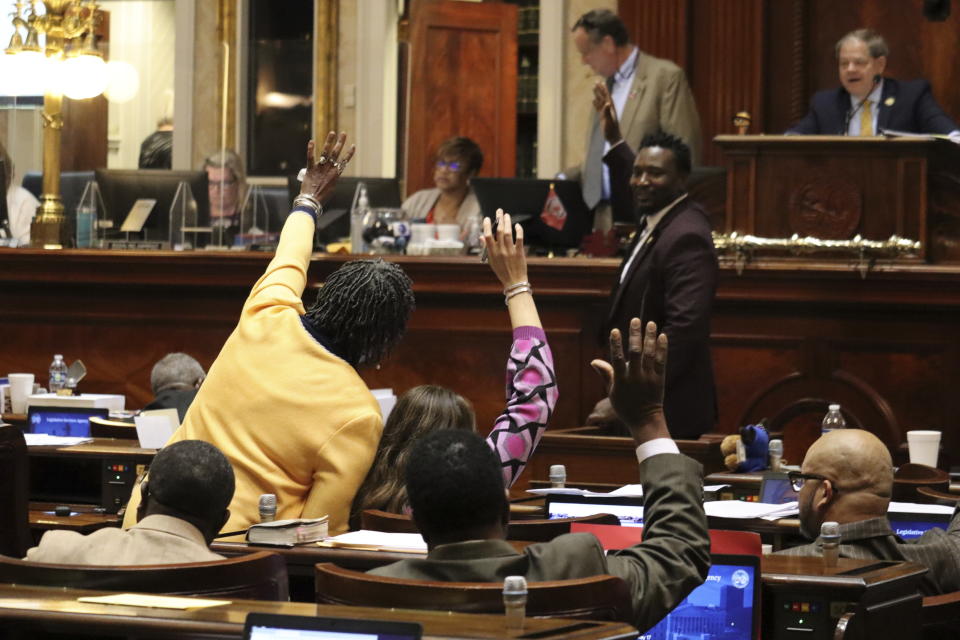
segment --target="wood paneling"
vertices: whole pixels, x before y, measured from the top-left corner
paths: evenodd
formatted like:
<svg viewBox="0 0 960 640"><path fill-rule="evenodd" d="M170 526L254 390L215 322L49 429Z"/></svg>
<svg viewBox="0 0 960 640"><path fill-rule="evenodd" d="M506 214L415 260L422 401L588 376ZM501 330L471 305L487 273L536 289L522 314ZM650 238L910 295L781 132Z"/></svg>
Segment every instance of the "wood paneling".
<svg viewBox="0 0 960 640"><path fill-rule="evenodd" d="M621 0L618 7L619 15L625 24L634 42L638 43L641 49L655 56L671 60L683 68L688 68L690 56L689 22L691 18L691 0L647 0L640 2Z"/></svg>
<svg viewBox="0 0 960 640"><path fill-rule="evenodd" d="M827 402L841 402L849 423L875 431L895 450L911 428L942 428L944 457L960 448L960 433L954 417L960 413L960 337L960 268L924 264L894 265L881 262L864 280L851 264L756 259L740 275L724 260L713 322L712 341L720 413L717 432L726 433L765 417L784 434L788 460L796 463L817 434ZM83 391L127 393L127 407L138 408L150 400L149 373L153 363L168 351L188 351L208 367L234 326L248 291L264 269L270 256L82 251L0 250L0 335L7 336L0 354L0 372L29 371L43 383L53 352L86 362L89 372ZM510 327L500 288L487 267L471 259L396 258L413 280L418 304L404 341L380 369L361 372L370 387L392 387L399 393L416 384L431 383L446 385L473 401L481 431L504 409L504 367L510 342ZM529 274L557 365L560 399L551 430L579 426L604 392L588 361L603 354L595 339L618 264L616 260L532 259ZM313 288L347 258L319 256L312 261L306 303L313 301Z"/></svg>
<svg viewBox="0 0 960 640"><path fill-rule="evenodd" d="M704 134L704 164L723 164L720 152L711 142L715 135L734 132L730 119L737 110L746 109L753 115L752 133L781 133L805 114L813 92L839 85L834 50L835 42L846 33L859 27L871 27L883 34L891 47L887 75L906 80L922 77L931 81L934 95L954 121L960 121L960 66L954 62L960 57L960 12L956 8L945 22L930 22L922 15L923 0L843 0L659 0L643 2L619 0L619 12L640 49L673 60L685 69L696 99Z"/></svg>
<svg viewBox="0 0 960 640"><path fill-rule="evenodd" d="M433 186L433 164L439 143L454 135L469 136L483 148L485 159L480 175L494 177L513 177L515 170L516 140L517 42L517 6L503 3L423 2L415 6L411 24L411 53L410 104L407 128L407 194Z"/></svg>

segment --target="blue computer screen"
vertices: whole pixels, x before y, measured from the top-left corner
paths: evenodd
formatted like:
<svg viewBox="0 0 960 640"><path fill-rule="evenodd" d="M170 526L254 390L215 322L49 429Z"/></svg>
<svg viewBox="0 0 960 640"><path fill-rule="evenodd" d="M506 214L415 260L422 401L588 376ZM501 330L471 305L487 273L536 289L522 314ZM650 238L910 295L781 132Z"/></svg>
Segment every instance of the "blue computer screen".
<svg viewBox="0 0 960 640"><path fill-rule="evenodd" d="M896 534L905 540L915 539L920 537L927 531L936 527L944 528L944 522L915 520L908 521L902 520L892 520L891 518L890 523L891 527Z"/></svg>
<svg viewBox="0 0 960 640"><path fill-rule="evenodd" d="M747 565L714 565L710 568L706 581L694 590L671 612L654 627L639 636L639 640L678 640L690 638L701 640L752 640L755 568Z"/></svg>
<svg viewBox="0 0 960 640"><path fill-rule="evenodd" d="M57 436L86 437L90 436L89 414L72 411L32 413L30 414L30 433L42 433Z"/></svg>

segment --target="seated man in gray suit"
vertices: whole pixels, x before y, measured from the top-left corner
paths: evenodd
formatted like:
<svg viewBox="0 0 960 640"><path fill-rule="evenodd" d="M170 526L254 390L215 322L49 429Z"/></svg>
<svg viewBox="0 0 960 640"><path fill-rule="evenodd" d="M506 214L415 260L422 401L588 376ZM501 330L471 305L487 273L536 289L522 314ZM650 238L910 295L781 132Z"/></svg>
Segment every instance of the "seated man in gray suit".
<svg viewBox="0 0 960 640"><path fill-rule="evenodd" d="M503 581L506 576L523 575L530 581L560 580L611 574L625 579L633 599L634 623L641 631L652 627L706 577L710 562L707 523L702 504L701 464L680 454L668 431L662 408L663 386L668 340L662 333L657 339L655 323L649 323L643 339L638 318L630 324L629 355L625 360L619 329L611 331L611 363L596 360L592 364L610 383L610 398L621 419L628 425L636 443L645 500L645 525L642 543L607 557L595 536L581 533L560 536L550 542L530 545L521 554L505 541L509 510L498 460L483 440L474 433L457 430L436 430L416 443L408 461L407 488L413 517L430 549L425 559L405 560L370 571L374 574L412 579L456 581Z"/></svg>
<svg viewBox="0 0 960 640"><path fill-rule="evenodd" d="M73 531L56 530L45 533L38 546L28 550L26 560L45 563L114 566L129 565L168 564L220 560L224 557L210 551L208 545L227 520L235 484L233 469L226 457L214 445L198 440L185 440L164 447L156 456L150 467L149 477L140 485L143 497L137 512L138 523L127 530L111 527L98 530L85 536Z"/></svg>
<svg viewBox="0 0 960 640"><path fill-rule="evenodd" d="M795 488L800 485L798 499L802 532L815 543L777 552L786 555L822 555L818 533L823 522L838 521L841 538L840 555L848 558L911 561L928 567L929 571L922 579L921 590L925 595L936 595L960 590L960 510L955 511L948 530L934 528L913 541L903 541L894 533L886 516L892 494L893 482L893 463L887 447L872 432L856 429L839 429L824 434L809 448L799 471L790 473Z"/></svg>

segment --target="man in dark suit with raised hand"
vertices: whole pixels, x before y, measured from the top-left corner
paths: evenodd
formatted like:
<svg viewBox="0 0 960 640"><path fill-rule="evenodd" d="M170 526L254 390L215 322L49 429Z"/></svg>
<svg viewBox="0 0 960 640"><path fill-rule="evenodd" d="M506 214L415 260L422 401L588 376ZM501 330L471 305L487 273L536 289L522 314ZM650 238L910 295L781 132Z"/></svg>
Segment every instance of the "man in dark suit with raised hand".
<svg viewBox="0 0 960 640"><path fill-rule="evenodd" d="M505 541L509 510L498 459L478 435L460 430L437 430L416 442L408 463L406 481L413 517L429 547L427 558L402 561L370 571L374 574L420 580L502 582L507 575L522 575L531 581L564 580L612 573L626 581L633 603L633 624L643 631L654 625L705 579L709 565L709 538L702 503L701 465L680 453L668 431L662 408L664 371L667 364L667 336L657 336L656 326L650 322L643 337L638 318L630 324L629 357L625 359L619 329L611 332L611 363L597 360L591 364L607 380L612 403L634 438L645 499L643 542L607 557L596 538L587 533L561 535L550 542L530 545L519 554Z"/></svg>
<svg viewBox="0 0 960 640"><path fill-rule="evenodd" d="M881 135L885 129L912 133L949 135L954 142L960 142L960 128L939 106L932 94L930 84L925 80L900 81L884 76L889 48L881 35L872 29L858 29L843 36L837 43L835 49L841 87L817 92L811 101L810 110L804 118L785 133L789 134L871 136Z"/></svg>
<svg viewBox="0 0 960 640"><path fill-rule="evenodd" d="M605 328L625 331L631 318L640 317L643 322L654 321L670 339L670 365L667 371L664 409L673 437L695 439L713 427L716 417L715 387L709 343L711 311L718 280L718 262L712 240L709 216L701 206L688 198L685 181L691 170L689 150L681 140L663 132L645 137L636 156L621 136L614 106L605 87L597 86L594 103L600 115L605 137L612 145L603 160L610 169L613 208L617 217L632 216L639 226L613 287ZM616 422L608 398L599 402L587 420L588 424L609 424Z"/></svg>

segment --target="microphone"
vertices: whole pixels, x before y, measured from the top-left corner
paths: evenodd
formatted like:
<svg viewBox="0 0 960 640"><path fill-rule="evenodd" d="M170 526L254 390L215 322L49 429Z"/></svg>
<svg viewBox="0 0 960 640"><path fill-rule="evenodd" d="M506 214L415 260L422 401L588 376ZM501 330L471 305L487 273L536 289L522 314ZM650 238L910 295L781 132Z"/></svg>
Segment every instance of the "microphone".
<svg viewBox="0 0 960 640"><path fill-rule="evenodd" d="M870 91L868 91L866 96L858 103L856 107L852 109L848 109L841 135L845 136L849 135L849 124L854 116L863 106L868 99L870 95L883 78L880 74L876 74L873 78Z"/></svg>
<svg viewBox="0 0 960 640"><path fill-rule="evenodd" d="M260 522L271 522L275 520L277 511L277 503L275 494L262 494L259 498L259 502L258 509L260 518Z"/></svg>

